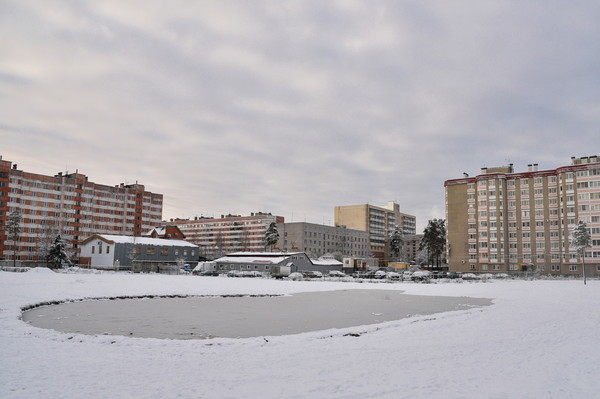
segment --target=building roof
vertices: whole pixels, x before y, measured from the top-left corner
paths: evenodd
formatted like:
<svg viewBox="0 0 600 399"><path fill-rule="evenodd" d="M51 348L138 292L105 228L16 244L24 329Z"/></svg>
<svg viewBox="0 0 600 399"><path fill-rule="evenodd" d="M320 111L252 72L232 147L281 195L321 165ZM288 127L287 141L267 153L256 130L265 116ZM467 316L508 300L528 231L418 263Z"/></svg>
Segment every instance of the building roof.
<svg viewBox="0 0 600 399"><path fill-rule="evenodd" d="M215 260L215 262L224 263L242 263L247 264L245 263L264 264L278 264L284 261L291 256L269 257L262 257L258 256L252 257L239 257L225 256Z"/></svg>
<svg viewBox="0 0 600 399"><path fill-rule="evenodd" d="M168 246L187 247L198 248L198 246L183 240L175 240L155 238L114 235L100 234L95 234L82 241L82 244L86 244L95 239L100 239L105 242L110 244L117 243L141 245Z"/></svg>
<svg viewBox="0 0 600 399"><path fill-rule="evenodd" d="M166 227L164 226L158 226L160 227L155 227L150 230L143 235L149 237L154 233L159 236L164 236L166 233Z"/></svg>
<svg viewBox="0 0 600 399"><path fill-rule="evenodd" d="M215 262L230 263L245 263L268 264L279 264L294 255L305 254L302 252L235 252L215 260Z"/></svg>
<svg viewBox="0 0 600 399"><path fill-rule="evenodd" d="M325 266L339 266L343 265L343 263L333 258L325 257L321 257L321 258L314 260L316 259L311 259L311 261L314 265Z"/></svg>

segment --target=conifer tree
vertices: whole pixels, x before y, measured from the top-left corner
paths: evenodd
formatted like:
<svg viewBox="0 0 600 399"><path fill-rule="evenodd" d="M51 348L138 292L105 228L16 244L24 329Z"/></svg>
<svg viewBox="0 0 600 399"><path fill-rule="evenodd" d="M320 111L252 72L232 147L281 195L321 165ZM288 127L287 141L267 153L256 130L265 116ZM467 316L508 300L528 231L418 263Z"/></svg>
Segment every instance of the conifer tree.
<svg viewBox="0 0 600 399"><path fill-rule="evenodd" d="M585 255L585 250L591 246L591 237L589 232L587 228L587 224L583 221L579 221L578 225L574 229L572 233L572 239L571 244L577 251L580 256L582 261L583 274L584 286L586 283Z"/></svg>
<svg viewBox="0 0 600 399"><path fill-rule="evenodd" d="M8 219L6 226L7 238L13 242L13 266L16 267L17 249L17 241L19 240L22 230L21 224L22 220L22 216L20 210L16 209L10 213Z"/></svg>
<svg viewBox="0 0 600 399"><path fill-rule="evenodd" d="M401 260L402 255L402 251L404 243L404 237L403 232L401 227L396 224L394 228L391 232L388 239L388 243L390 252L390 256L395 260Z"/></svg>
<svg viewBox="0 0 600 399"><path fill-rule="evenodd" d="M47 261L51 269L52 268L60 268L72 265L71 264L71 260L66 250L66 246L60 235L57 235L52 245L50 246L47 257Z"/></svg>
<svg viewBox="0 0 600 399"><path fill-rule="evenodd" d="M276 224L275 222L271 222L266 232L265 233L264 241L265 249L267 248L271 249L273 245L277 244L278 241L280 236L279 235Z"/></svg>

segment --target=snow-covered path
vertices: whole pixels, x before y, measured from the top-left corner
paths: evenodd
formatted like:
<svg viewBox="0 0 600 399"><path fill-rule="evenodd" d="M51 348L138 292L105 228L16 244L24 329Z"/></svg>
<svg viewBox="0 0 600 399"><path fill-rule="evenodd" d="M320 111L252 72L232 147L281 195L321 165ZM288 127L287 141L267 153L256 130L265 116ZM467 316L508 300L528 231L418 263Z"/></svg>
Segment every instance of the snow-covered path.
<svg viewBox="0 0 600 399"><path fill-rule="evenodd" d="M302 282L181 276L110 274L89 275L40 273L0 273L0 397L9 398L403 398L596 398L600 389L600 353L597 336L600 325L600 281L589 281L585 287L581 281L516 281L455 284L366 284L327 282ZM350 288L397 289L411 294L485 297L494 299L494 305L470 310L409 318L380 325L278 337L185 341L65 334L31 327L18 319L21 307L49 300L152 294L273 294ZM310 318L310 308L297 315ZM361 336L346 336L349 331Z"/></svg>

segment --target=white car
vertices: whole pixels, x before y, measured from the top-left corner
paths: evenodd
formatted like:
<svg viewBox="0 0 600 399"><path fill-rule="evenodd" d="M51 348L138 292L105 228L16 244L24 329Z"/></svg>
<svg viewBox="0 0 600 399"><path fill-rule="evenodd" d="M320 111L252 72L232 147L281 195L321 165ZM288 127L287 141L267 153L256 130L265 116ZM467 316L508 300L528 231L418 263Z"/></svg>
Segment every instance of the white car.
<svg viewBox="0 0 600 399"><path fill-rule="evenodd" d="M402 277L399 273L395 272L389 272L387 273L386 274L386 278L390 280L401 280L402 278Z"/></svg>

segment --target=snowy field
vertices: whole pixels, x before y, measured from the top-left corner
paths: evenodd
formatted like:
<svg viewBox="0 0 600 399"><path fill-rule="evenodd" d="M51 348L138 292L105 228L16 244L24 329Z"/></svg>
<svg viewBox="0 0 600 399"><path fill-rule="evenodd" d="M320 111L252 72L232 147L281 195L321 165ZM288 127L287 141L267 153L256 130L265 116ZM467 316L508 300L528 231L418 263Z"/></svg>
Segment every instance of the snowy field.
<svg viewBox="0 0 600 399"><path fill-rule="evenodd" d="M600 390L600 281L589 281L585 287L582 281L504 281L427 284L404 283L386 284L285 281L185 276L110 274L58 274L42 269L25 273L0 272L0 398L429 398L598 398ZM417 295L463 296L493 298L492 306L424 316L415 315L408 318L376 325L282 336L239 339L173 340L68 334L33 327L20 321L21 308L46 301L118 296L163 295L278 294L351 288L364 289L394 289ZM310 318L311 308L297 313L297 318Z"/></svg>

